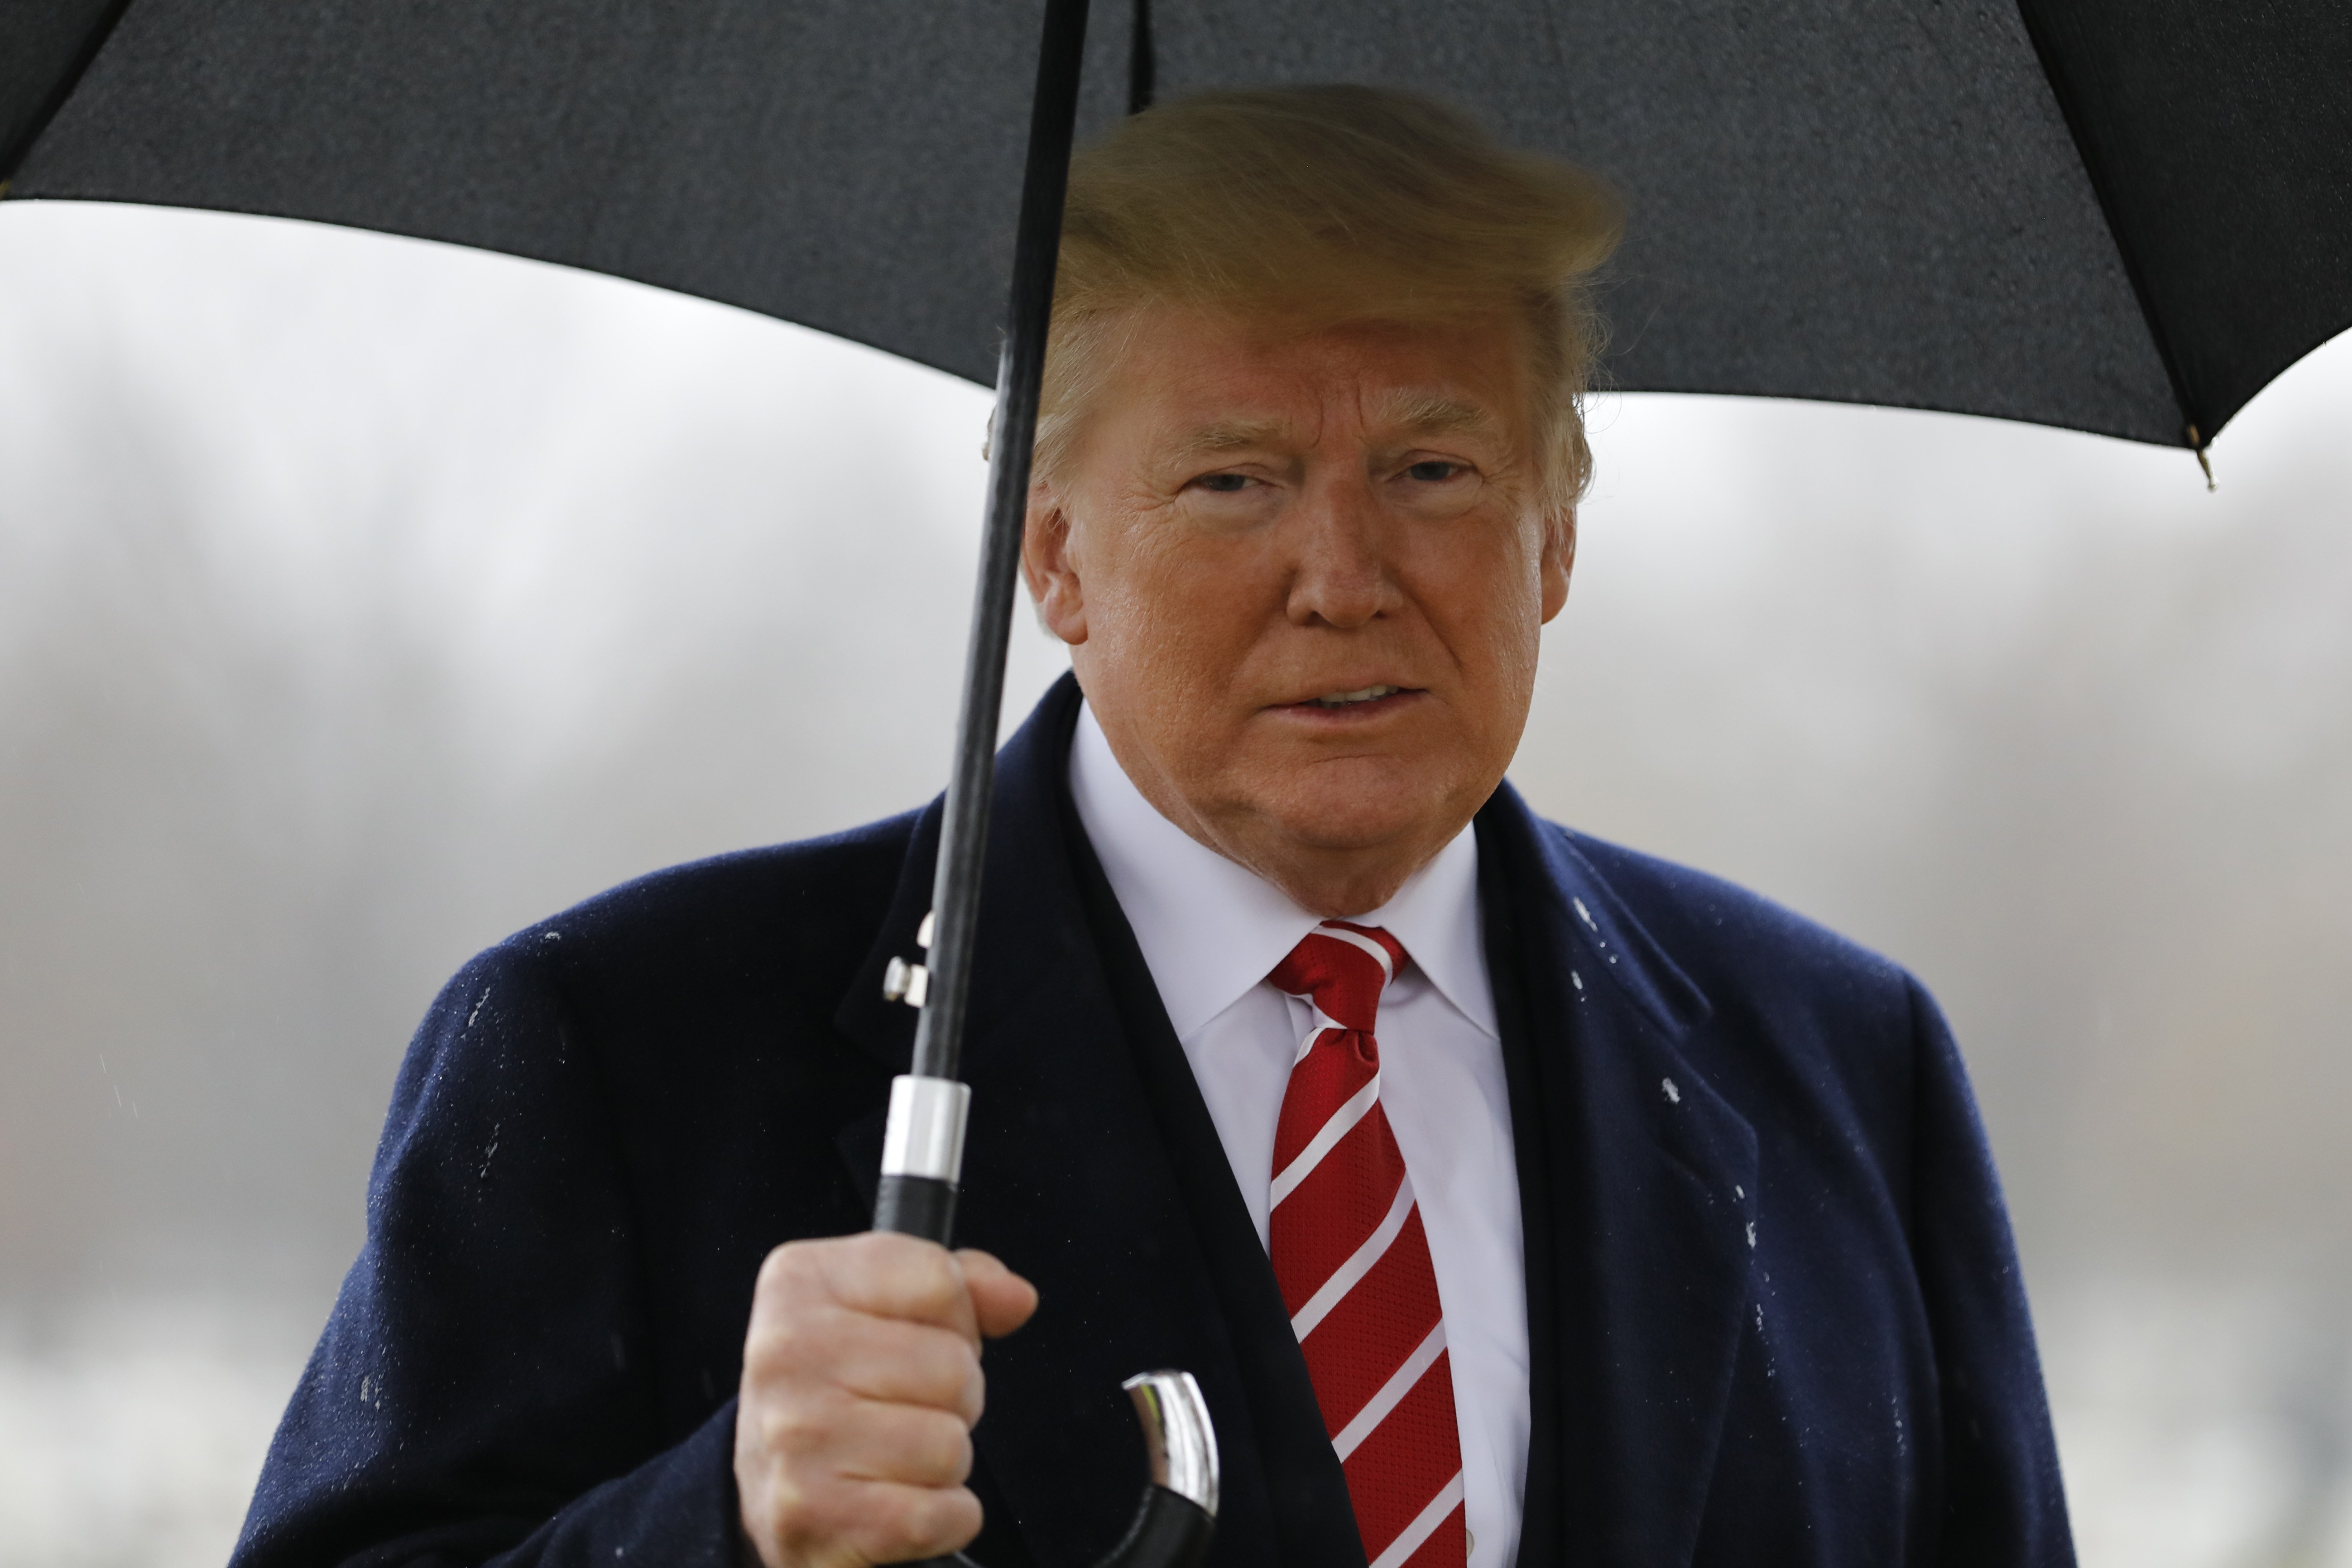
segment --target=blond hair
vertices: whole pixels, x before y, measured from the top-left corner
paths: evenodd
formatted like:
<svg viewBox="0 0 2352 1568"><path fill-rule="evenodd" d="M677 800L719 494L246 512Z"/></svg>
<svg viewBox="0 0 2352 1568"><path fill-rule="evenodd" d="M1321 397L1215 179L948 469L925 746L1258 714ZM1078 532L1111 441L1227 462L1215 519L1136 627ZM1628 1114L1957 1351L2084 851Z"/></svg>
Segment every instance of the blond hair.
<svg viewBox="0 0 2352 1568"><path fill-rule="evenodd" d="M1355 321L1435 321L1519 310L1529 329L1538 451L1552 510L1571 507L1591 476L1580 407L1602 331L1590 297L1591 277L1617 244L1622 224L1621 202L1602 181L1560 160L1505 148L1458 110L1414 92L1358 86L1325 85L1205 90L1133 115L1073 159L1037 442L1040 476L1050 477L1069 455L1080 414L1127 318L1142 306L1204 307L1277 319L1307 330Z"/></svg>

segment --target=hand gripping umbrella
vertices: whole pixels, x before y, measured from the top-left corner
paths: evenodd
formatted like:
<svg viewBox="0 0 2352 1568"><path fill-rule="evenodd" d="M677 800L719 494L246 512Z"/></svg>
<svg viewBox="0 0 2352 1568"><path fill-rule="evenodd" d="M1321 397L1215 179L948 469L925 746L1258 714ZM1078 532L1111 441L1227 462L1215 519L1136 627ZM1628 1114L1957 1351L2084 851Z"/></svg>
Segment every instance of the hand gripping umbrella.
<svg viewBox="0 0 2352 1568"><path fill-rule="evenodd" d="M955 1079L978 905L992 760L1068 151L1076 131L1148 103L1156 87L1345 79L1408 85L1475 106L1517 144L1564 153L1612 178L1631 198L1632 227L1609 287L1617 388L1790 396L1980 413L2204 450L2226 421L2284 367L2352 322L2352 5L2313 0L2222 8L2191 0L1133 0L1104 6L1089 45L1086 0L1044 0L1045 38L1029 93L1034 0L13 0L0 15L0 195L153 203L299 216L446 240L604 271L807 323L997 386L987 519L925 967L896 970L894 991L922 1008L912 1072L894 1085L877 1225L945 1240L951 1229L966 1092ZM1216 1500L1214 1439L1191 1380L1164 1373L1136 1381L1155 1478L1118 1563L1187 1563L1204 1550ZM1001 340L992 330L1008 250L1013 287Z"/></svg>

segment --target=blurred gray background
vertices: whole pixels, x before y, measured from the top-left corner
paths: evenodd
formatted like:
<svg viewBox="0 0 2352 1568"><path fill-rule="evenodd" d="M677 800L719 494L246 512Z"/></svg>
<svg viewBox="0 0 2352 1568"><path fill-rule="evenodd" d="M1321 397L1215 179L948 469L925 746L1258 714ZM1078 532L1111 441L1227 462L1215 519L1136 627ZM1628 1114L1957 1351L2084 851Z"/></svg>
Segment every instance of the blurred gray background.
<svg viewBox="0 0 2352 1568"><path fill-rule="evenodd" d="M225 1555L270 1428L360 1237L363 1179L396 1060L431 992L472 951L612 881L684 858L835 828L919 803L942 778L980 500L984 394L864 350L703 302L502 258L267 219L19 203L0 211L0 1568L181 1568ZM2095 1568L2352 1565L2352 380L2350 338L2290 371L2217 444L2218 495L2184 454L1940 416L1691 398L1601 399L1581 559L1514 778L1551 816L1738 879L1913 965L1953 1015L2003 1164L2039 1315L2084 1560ZM1015 719L1065 661L1024 619L1012 684Z"/></svg>

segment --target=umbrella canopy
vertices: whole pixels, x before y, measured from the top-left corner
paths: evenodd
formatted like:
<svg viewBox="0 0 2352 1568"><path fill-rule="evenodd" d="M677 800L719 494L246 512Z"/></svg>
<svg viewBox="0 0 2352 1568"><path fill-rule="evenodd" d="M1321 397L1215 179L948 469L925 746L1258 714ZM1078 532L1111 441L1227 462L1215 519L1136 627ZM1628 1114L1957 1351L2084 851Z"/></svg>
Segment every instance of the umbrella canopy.
<svg viewBox="0 0 2352 1568"><path fill-rule="evenodd" d="M1412 86L1473 107L1515 142L1567 155L1609 176L1629 195L1633 219L1603 303L1616 328L1607 376L1618 388L1769 395L1934 408L2017 418L2169 444L2201 445L2273 375L2352 321L2352 8L2330 0L2221 7L2181 0L1109 0L1095 8L1079 110L1080 134L1127 110L1133 70L1155 66L1159 88L1334 79ZM793 320L983 382L992 380L1038 35L1037 0L46 0L0 18L0 170L12 195L169 204L299 216L457 242L616 274Z"/></svg>

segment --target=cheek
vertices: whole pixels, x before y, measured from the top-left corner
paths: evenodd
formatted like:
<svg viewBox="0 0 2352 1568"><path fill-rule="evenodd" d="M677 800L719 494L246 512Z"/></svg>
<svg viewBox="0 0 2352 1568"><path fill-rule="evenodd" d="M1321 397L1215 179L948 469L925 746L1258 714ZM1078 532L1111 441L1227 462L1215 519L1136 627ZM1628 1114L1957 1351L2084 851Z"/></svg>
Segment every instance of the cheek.
<svg viewBox="0 0 2352 1568"><path fill-rule="evenodd" d="M1145 535L1138 547L1126 553L1116 577L1113 640L1137 658L1187 676L1228 669L1244 656L1264 612L1248 549L1171 528Z"/></svg>
<svg viewBox="0 0 2352 1568"><path fill-rule="evenodd" d="M1166 563L1129 556L1114 571L1088 580L1089 641L1078 651L1087 656L1082 676L1103 683L1107 693L1117 691L1131 722L1146 732L1166 731L1221 687L1207 620L1214 606L1197 603L1184 574L1166 571Z"/></svg>
<svg viewBox="0 0 2352 1568"><path fill-rule="evenodd" d="M1465 528L1433 539L1421 575L1424 586L1418 596L1458 658L1507 679L1523 665L1531 673L1542 626L1542 578L1539 552L1507 519L1490 529L1475 531Z"/></svg>

